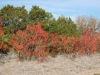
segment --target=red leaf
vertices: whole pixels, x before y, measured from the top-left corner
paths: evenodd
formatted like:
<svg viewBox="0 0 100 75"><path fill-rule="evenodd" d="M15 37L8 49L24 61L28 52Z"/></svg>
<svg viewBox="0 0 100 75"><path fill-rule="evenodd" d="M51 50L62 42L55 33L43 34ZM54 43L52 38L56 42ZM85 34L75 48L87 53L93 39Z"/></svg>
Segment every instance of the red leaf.
<svg viewBox="0 0 100 75"><path fill-rule="evenodd" d="M3 30L3 29L0 25L0 36L3 36L4 35Z"/></svg>
<svg viewBox="0 0 100 75"><path fill-rule="evenodd" d="M46 59L44 57L41 57L40 61L42 62Z"/></svg>
<svg viewBox="0 0 100 75"><path fill-rule="evenodd" d="M7 51L8 49L8 45L7 44L3 44L2 49L4 50L2 51Z"/></svg>

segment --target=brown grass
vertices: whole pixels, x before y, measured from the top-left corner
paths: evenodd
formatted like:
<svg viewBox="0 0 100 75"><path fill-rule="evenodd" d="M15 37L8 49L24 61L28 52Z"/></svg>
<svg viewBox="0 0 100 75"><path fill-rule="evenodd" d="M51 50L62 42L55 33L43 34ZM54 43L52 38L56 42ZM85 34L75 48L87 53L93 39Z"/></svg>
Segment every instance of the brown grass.
<svg viewBox="0 0 100 75"><path fill-rule="evenodd" d="M14 59L14 55L10 54L7 56L4 55L2 60L0 57L0 75L90 75L99 74L100 72L100 55L99 53L95 53L95 54L88 56L87 55L83 56L76 56L78 57L74 59L70 58L70 56L66 58L64 55L59 55L55 58L53 58L49 56L46 60L45 62L41 63L38 61L34 60L30 61L26 61L22 62L18 61L18 59Z"/></svg>

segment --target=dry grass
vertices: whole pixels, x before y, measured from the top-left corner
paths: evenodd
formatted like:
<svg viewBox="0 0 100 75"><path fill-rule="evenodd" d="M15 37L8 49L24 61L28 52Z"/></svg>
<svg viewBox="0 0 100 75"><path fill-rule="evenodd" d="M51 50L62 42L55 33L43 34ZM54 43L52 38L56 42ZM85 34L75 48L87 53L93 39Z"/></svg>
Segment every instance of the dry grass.
<svg viewBox="0 0 100 75"><path fill-rule="evenodd" d="M14 60L14 55L10 55L9 57L4 56L2 60L0 60L0 62L3 62L0 65L0 75L92 75L100 73L100 55L99 53L95 53L95 54L88 56L77 56L77 58L76 59L72 59L69 57L67 58L63 55L59 55L55 58L53 58L49 56L45 62L41 63L38 61L34 60L30 61L26 61L22 62L18 61L15 59Z"/></svg>

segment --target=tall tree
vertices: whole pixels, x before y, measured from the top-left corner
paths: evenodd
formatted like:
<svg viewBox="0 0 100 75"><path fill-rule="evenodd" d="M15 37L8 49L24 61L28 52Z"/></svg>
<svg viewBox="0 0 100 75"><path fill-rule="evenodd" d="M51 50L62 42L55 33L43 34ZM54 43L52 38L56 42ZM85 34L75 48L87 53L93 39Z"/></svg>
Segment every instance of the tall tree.
<svg viewBox="0 0 100 75"><path fill-rule="evenodd" d="M50 19L52 16L52 14L47 12L43 9L38 6L32 6L32 7L29 13L29 17L30 21L36 22L37 21L42 21Z"/></svg>
<svg viewBox="0 0 100 75"><path fill-rule="evenodd" d="M57 23L60 28L58 29L60 29L59 32L61 34L63 34L69 36L79 36L79 32L78 31L75 23L73 22L75 21L71 21L73 20L69 17L60 16L59 18L58 16Z"/></svg>
<svg viewBox="0 0 100 75"><path fill-rule="evenodd" d="M76 23L79 31L82 33L86 30L87 30L91 28L93 29L93 32L100 31L100 20L97 18L90 16L86 16L82 15L84 16L78 16L76 20Z"/></svg>
<svg viewBox="0 0 100 75"><path fill-rule="evenodd" d="M14 18L13 14L14 16L14 10L15 10L13 6L14 5L7 5L3 7L0 11L0 18L2 19L3 23L2 25L4 26L9 25L12 21L13 17Z"/></svg>
<svg viewBox="0 0 100 75"><path fill-rule="evenodd" d="M17 30L17 29L24 29L27 22L28 14L27 10L25 9L25 6L22 6L22 7L15 7L13 5L7 5L5 6L0 10L0 17L2 19L3 22L2 22L2 26L4 26L4 31L5 33L10 33L11 32L11 30L13 31L13 30ZM12 29L14 29L12 30Z"/></svg>
<svg viewBox="0 0 100 75"><path fill-rule="evenodd" d="M50 33L53 33L57 32L58 34L70 36L79 36L79 33L77 29L76 25L69 16L69 19L68 17L60 16L60 18L59 16L57 20L54 18L52 18L52 19L48 21L48 24L46 21L44 25L43 23L43 28Z"/></svg>
<svg viewBox="0 0 100 75"><path fill-rule="evenodd" d="M14 22L16 26L16 28L20 27L21 29L25 29L25 28L27 24L28 17L28 13L26 9L25 10L25 6L21 6L23 7L16 7L15 10L14 14L15 13L13 24Z"/></svg>

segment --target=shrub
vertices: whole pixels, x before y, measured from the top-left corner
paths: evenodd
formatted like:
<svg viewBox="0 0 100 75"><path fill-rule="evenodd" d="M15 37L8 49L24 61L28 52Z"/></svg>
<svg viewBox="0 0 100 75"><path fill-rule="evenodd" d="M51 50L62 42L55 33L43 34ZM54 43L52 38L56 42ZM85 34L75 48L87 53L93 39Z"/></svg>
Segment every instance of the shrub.
<svg viewBox="0 0 100 75"><path fill-rule="evenodd" d="M92 34L92 29L89 30L83 33L81 37L75 40L73 48L75 49L73 50L77 50L75 51L79 54L91 54L97 51L97 36L94 35L96 34Z"/></svg>
<svg viewBox="0 0 100 75"><path fill-rule="evenodd" d="M4 43L2 39L3 35L4 37L3 29L4 28L0 27L0 52L5 53L7 53L9 49L7 44Z"/></svg>
<svg viewBox="0 0 100 75"><path fill-rule="evenodd" d="M16 50L20 59L25 60L23 59L30 60L32 57L33 56L41 61L43 61L45 58L46 57L48 56L48 52L46 47L48 35L48 33L44 31L41 27L41 25L39 22L37 25L33 26L27 25L26 30L23 31L19 30L15 33L17 34L13 34L9 41L9 42Z"/></svg>
<svg viewBox="0 0 100 75"><path fill-rule="evenodd" d="M12 45L14 49L15 49L18 54L19 59L22 60L31 60L32 58L33 57L40 60L42 63L48 55L51 54L51 56L55 57L58 53L63 53L67 55L70 54L72 54L72 58L75 58L77 54L81 55L86 54L92 54L98 50L99 48L100 50L100 41L99 34L97 33L92 33L93 30L91 29L83 33L81 37L77 38L73 36L68 37L64 35L58 35L58 33L55 33L49 34L45 31L42 28L40 23L37 23L39 24L33 26L27 25L26 30L22 31L23 30L19 30L14 34L12 34L12 36L9 41L10 45ZM0 46L2 46L2 43L0 43ZM4 47L6 47L5 45Z"/></svg>

